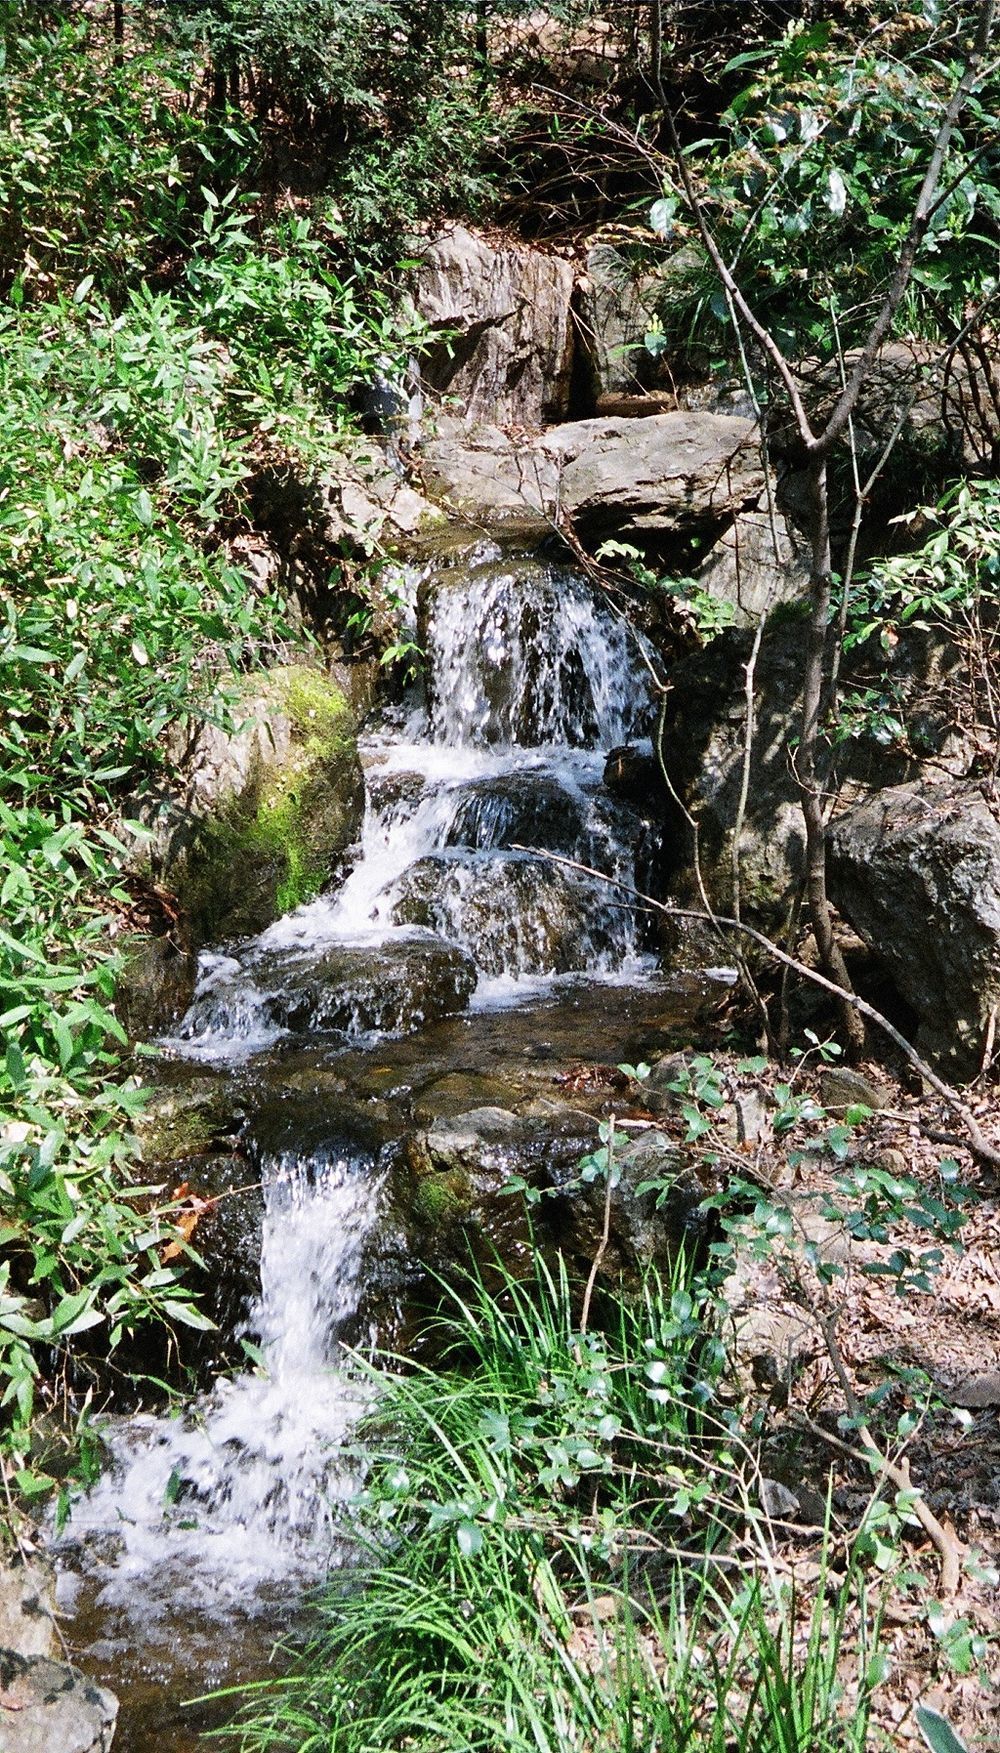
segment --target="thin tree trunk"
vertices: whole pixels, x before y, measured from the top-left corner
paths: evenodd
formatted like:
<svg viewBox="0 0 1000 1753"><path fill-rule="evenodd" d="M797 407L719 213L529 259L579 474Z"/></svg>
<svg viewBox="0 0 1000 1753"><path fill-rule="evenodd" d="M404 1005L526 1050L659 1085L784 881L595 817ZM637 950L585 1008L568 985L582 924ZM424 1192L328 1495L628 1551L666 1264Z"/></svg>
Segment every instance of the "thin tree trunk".
<svg viewBox="0 0 1000 1753"><path fill-rule="evenodd" d="M808 473L811 550L810 609L803 669L802 719L797 765L806 840L806 886L810 916L824 973L838 985L851 991L844 959L833 928L826 880L827 836L822 780L819 768L819 749L832 592L832 577L827 470L824 456L812 457ZM852 1048L858 1050L864 1045L864 1026L852 1005L841 1005L843 1024Z"/></svg>
<svg viewBox="0 0 1000 1753"><path fill-rule="evenodd" d="M124 59L123 49L124 41L124 0L114 0L112 17L113 21L114 63L115 67L122 67Z"/></svg>

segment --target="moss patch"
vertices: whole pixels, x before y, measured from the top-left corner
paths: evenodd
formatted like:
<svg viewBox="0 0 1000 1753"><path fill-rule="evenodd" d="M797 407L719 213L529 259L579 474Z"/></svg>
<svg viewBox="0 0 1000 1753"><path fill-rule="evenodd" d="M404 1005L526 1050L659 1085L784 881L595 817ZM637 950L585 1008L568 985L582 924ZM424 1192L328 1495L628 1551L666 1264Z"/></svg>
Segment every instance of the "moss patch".
<svg viewBox="0 0 1000 1753"><path fill-rule="evenodd" d="M427 1174L420 1178L415 1189L412 1206L412 1215L417 1224L429 1229L443 1229L462 1221L471 1211L474 1201L473 1191L468 1177L458 1171Z"/></svg>
<svg viewBox="0 0 1000 1753"><path fill-rule="evenodd" d="M176 886L188 913L195 941L205 943L255 934L282 914L314 898L328 881L338 854L357 836L365 794L356 745L352 712L340 688L320 671L296 666L273 670L246 706L256 728L253 754L240 792L225 799L212 817L200 825Z"/></svg>

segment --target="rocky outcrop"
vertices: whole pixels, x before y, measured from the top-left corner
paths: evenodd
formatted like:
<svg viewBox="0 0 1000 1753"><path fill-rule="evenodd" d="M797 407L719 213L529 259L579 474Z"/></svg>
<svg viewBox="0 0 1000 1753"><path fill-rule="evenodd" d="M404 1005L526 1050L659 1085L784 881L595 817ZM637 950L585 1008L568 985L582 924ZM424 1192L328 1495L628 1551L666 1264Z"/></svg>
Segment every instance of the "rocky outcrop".
<svg viewBox="0 0 1000 1753"><path fill-rule="evenodd" d="M525 247L495 247L462 225L451 226L430 239L413 244L421 263L414 275L413 300L420 317L448 334L425 349L420 366L424 383L443 398L454 399L464 420L533 426L565 417L569 406L573 342L570 311L574 282L574 267L562 258Z"/></svg>
<svg viewBox="0 0 1000 1753"><path fill-rule="evenodd" d="M495 427L479 427L467 432L445 422L425 446L423 466L427 489L454 509L490 521L568 517L583 543L595 544L610 536L656 543L687 540L696 535L709 546L741 516L762 513L766 482L753 421L733 415L677 410L641 420L610 418L570 422L554 428L529 444L517 445ZM763 563L762 538L757 524L746 528L744 541L758 574ZM718 589L724 569L732 576L736 559L718 555ZM784 549L780 564L791 564L789 549Z"/></svg>
<svg viewBox="0 0 1000 1753"><path fill-rule="evenodd" d="M584 361L589 395L595 404L603 397L629 396L652 385L654 360L643 344L656 319L662 283L658 276L643 273L614 245L596 242L587 251L584 274L578 282L575 309L579 346Z"/></svg>
<svg viewBox="0 0 1000 1753"><path fill-rule="evenodd" d="M764 471L752 421L718 414L677 411L641 421L614 419L568 423L545 435L537 447L557 464L560 506L584 540L624 535L665 538L712 530L719 532L741 511L757 507L765 491Z"/></svg>
<svg viewBox="0 0 1000 1753"><path fill-rule="evenodd" d="M838 907L875 952L920 1022L918 1045L957 1075L975 1075L1000 1008L1000 812L984 787L970 781L892 787L845 813L832 825L828 885Z"/></svg>
<svg viewBox="0 0 1000 1753"><path fill-rule="evenodd" d="M776 606L803 598L808 590L809 566L801 546L779 511L771 515L766 508L741 511L693 573L695 584L729 607L733 625L753 625L767 617Z"/></svg>
<svg viewBox="0 0 1000 1753"><path fill-rule="evenodd" d="M732 848L742 792L746 715L744 680L751 642L748 634L735 631L717 638L706 648L676 662L671 672L671 690L666 699L662 747L665 764L676 792L698 824L700 871L714 906L720 911L732 910ZM799 728L803 629L800 620L768 627L758 656L755 687L756 719L746 803L740 833L741 892L745 918L766 930L781 931L802 883L804 840L799 792L790 755ZM691 862L690 830L681 830L682 861L676 875L678 901L686 905L702 905Z"/></svg>
<svg viewBox="0 0 1000 1753"><path fill-rule="evenodd" d="M861 463L876 460L898 426L900 430L895 462L890 462L890 476L901 466L913 483L926 488L928 479L948 469L978 470L994 464L1000 439L1000 377L995 358L977 357L971 350L959 351L942 366L942 351L927 342L909 339L891 342L881 349L862 387L852 424ZM820 425L828 416L841 390L841 365L835 361L803 373L803 396L811 418ZM777 405L770 421L769 443L776 454L797 455L798 441L793 424ZM849 376L859 357L857 349L847 352L842 365ZM927 472L921 482L921 463Z"/></svg>
<svg viewBox="0 0 1000 1753"><path fill-rule="evenodd" d="M735 626L718 635L707 647L679 658L671 668L663 725L663 755L674 789L699 826L699 859L708 892L718 911L729 911L732 899L732 846L742 792L746 718L745 676L752 645L750 631ZM754 694L755 723L740 841L741 896L745 921L772 933L781 931L802 885L804 834L793 750L800 731L804 625L801 613L786 606L768 620L756 663ZM828 755L826 791L838 816L878 790L948 773L957 778L968 771L975 747L954 731L953 702L958 658L954 643L939 633L908 629L888 656L879 653L876 670L863 647L845 654L841 684L847 694L877 685L910 728L909 747L881 739L877 723L866 729L863 724ZM691 829L682 822L675 825L680 857L671 875L681 904L702 905L691 863Z"/></svg>
<svg viewBox="0 0 1000 1753"><path fill-rule="evenodd" d="M329 877L337 859L358 833L364 804L363 781L355 743L353 717L342 690L328 674L303 666L284 666L251 681L233 708L235 727L231 732L210 724L201 725L191 747L178 752L177 767L185 776L180 786L142 804L142 815L152 838L139 855L151 879L179 899L192 940L198 945L246 936L262 930L279 915L315 895Z"/></svg>

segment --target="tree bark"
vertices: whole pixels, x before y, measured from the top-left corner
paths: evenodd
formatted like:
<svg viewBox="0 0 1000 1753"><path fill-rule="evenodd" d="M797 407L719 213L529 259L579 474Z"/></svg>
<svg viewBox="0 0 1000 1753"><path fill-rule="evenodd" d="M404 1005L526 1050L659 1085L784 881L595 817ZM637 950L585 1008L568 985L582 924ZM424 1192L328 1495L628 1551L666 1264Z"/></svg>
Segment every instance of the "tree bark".
<svg viewBox="0 0 1000 1753"><path fill-rule="evenodd" d="M811 459L808 472L811 547L810 606L803 669L801 733L797 759L797 771L806 841L806 889L811 922L822 966L830 979L849 992L851 985L840 946L833 928L827 885L827 833L819 755L832 595L832 568L826 459L817 455ZM864 1046L864 1026L852 1005L841 1004L842 1021L851 1049L858 1051Z"/></svg>

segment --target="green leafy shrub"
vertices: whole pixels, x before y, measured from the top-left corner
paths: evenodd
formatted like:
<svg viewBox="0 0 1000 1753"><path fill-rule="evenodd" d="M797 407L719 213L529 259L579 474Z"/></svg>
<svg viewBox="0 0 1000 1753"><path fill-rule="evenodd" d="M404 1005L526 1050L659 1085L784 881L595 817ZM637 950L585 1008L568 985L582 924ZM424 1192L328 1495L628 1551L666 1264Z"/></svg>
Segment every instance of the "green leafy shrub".
<svg viewBox="0 0 1000 1753"><path fill-rule="evenodd" d="M268 227L256 205L212 189L213 135L172 82L176 63L133 61L123 70L102 59L83 31L9 5L0 19L12 76L0 110L0 178L18 210L0 239L0 265L10 292L0 314L0 734L0 1391L3 1465L28 1495L52 1484L30 1466L33 1417L83 1365L82 1334L94 1365L147 1321L205 1325L176 1264L160 1262L171 1219L161 1190L135 1187L131 1120L142 1098L124 1062L125 1035L114 1011L113 925L128 911L122 813L164 762L170 733L204 717L229 723L235 678L273 653L292 633L280 596L229 560L226 537L248 516L248 481L267 454L306 473L329 458L347 426L346 390L402 344L387 306L337 275L307 220L289 216ZM167 288L149 283L166 247L178 250ZM247 176L253 147L232 128L228 142Z"/></svg>
<svg viewBox="0 0 1000 1753"><path fill-rule="evenodd" d="M159 267L188 237L202 207L198 185L219 171L219 160L243 146L233 130L216 130L191 108L184 64L150 48L118 65L92 40L93 22L65 20L46 25L45 16L21 0L3 0L0 17L0 289L8 290L16 278L34 296L49 296L54 282L94 274L109 291L121 288L131 276Z"/></svg>
<svg viewBox="0 0 1000 1753"><path fill-rule="evenodd" d="M689 148L691 167L717 240L751 304L792 357L831 357L863 336L888 289L899 248L908 228L942 112L961 74L961 32L903 6L885 8L880 28L861 38L826 21L792 23L775 46L749 49L734 59L726 71L753 73L720 119L720 133ZM941 176L941 190L896 327L906 333L936 337L960 328L969 309L997 282L1000 200L997 190L997 117L1000 89L995 64L965 108L963 124L952 137ZM685 244L685 265L668 284L665 332L672 344L698 352L729 341L727 302L671 184L650 214L658 235Z"/></svg>

